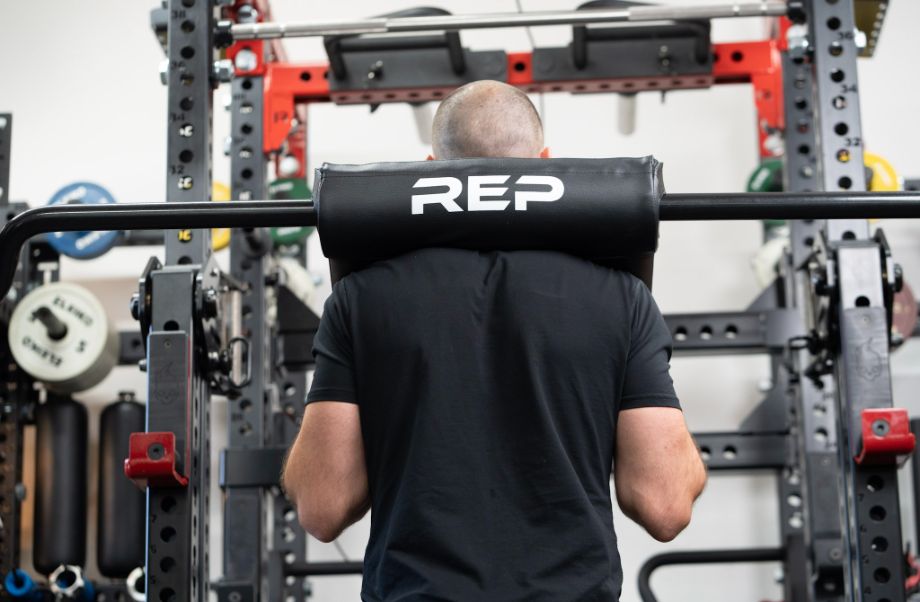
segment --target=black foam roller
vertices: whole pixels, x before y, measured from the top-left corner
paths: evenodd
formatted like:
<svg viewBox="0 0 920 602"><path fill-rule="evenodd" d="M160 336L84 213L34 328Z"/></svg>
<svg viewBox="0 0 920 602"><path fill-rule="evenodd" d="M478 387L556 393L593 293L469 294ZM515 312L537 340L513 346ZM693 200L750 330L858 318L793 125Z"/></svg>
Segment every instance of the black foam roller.
<svg viewBox="0 0 920 602"><path fill-rule="evenodd" d="M100 418L97 538L97 563L100 571L104 576L114 578L126 578L133 569L144 565L145 535L146 520L144 492L124 475L124 461L128 454L130 433L145 431L145 410L143 405L132 401L118 401L106 407Z"/></svg>
<svg viewBox="0 0 920 602"><path fill-rule="evenodd" d="M83 405L68 398L53 397L36 409L36 460L33 553L33 565L40 574L48 575L62 564L83 566L85 562L87 510L87 411Z"/></svg>

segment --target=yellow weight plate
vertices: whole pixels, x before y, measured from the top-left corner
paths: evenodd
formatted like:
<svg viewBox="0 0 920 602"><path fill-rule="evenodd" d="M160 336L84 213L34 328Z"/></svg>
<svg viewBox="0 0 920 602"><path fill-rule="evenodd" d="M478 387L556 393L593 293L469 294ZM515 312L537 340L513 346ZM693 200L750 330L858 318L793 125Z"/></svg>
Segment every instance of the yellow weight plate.
<svg viewBox="0 0 920 602"><path fill-rule="evenodd" d="M869 152L864 152L864 164L871 169L873 174L871 180L868 185L868 190L882 192L897 191L901 189L901 181L899 176L895 169L887 160L880 156Z"/></svg>
<svg viewBox="0 0 920 602"><path fill-rule="evenodd" d="M231 229L227 228L212 228L211 234L212 242L212 247L214 251L219 251L228 247L230 243L231 233ZM231 197L231 191L229 187L222 183L215 181L212 186L212 201L222 202L229 201Z"/></svg>

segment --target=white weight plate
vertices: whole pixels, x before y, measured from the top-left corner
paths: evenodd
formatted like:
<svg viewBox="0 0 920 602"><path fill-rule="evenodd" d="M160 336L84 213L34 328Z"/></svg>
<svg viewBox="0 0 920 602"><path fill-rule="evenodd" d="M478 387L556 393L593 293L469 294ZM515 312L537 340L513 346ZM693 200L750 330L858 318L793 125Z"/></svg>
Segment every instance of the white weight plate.
<svg viewBox="0 0 920 602"><path fill-rule="evenodd" d="M53 391L69 393L85 390L99 383L117 363L119 339L101 304L95 296L85 288L69 283L58 282L36 288L22 299L16 306L10 320L8 336L9 345L16 363L25 371ZM33 316L40 307L49 308L56 318L67 325L67 333L59 340L52 340L44 324Z"/></svg>

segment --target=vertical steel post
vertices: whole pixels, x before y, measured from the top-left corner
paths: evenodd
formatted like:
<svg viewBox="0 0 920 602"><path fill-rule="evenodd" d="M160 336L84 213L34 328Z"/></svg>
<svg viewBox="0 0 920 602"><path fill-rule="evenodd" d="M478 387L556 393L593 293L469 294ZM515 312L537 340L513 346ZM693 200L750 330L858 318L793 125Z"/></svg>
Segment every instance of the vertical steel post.
<svg viewBox="0 0 920 602"><path fill-rule="evenodd" d="M12 117L12 113L0 113L0 208L4 208L8 206L10 201L9 192L11 155Z"/></svg>
<svg viewBox="0 0 920 602"><path fill-rule="evenodd" d="M835 306L839 345L833 361L836 387L838 459L846 539L844 570L847 600L897 602L905 599L898 493L897 472L893 466L859 466L854 461L861 431L861 410L892 407L887 321L883 288L885 281L880 244L870 239L866 220L829 220L825 227L835 270L831 304ZM811 0L808 7L808 35L813 52L816 129L819 145L818 163L822 190L831 191L866 189L859 105L856 32L853 14L853 0Z"/></svg>
<svg viewBox="0 0 920 602"><path fill-rule="evenodd" d="M198 309L202 289L217 286L219 272L210 265L210 232L206 229L166 231L165 240L166 266L150 274L152 288L147 357L148 383L147 432L174 432L176 439L177 470L188 478L187 487L148 487L147 507L148 517L146 575L148 600L204 602L209 598L208 533L210 465L209 448L210 389L205 362L204 330L208 327ZM210 0L168 0L168 85L166 201L209 201L211 185L211 124L214 8Z"/></svg>
<svg viewBox="0 0 920 602"><path fill-rule="evenodd" d="M230 400L228 447L235 449L252 449L264 447L266 442L267 406L271 397L270 345L274 325L267 320L269 301L266 280L269 276L269 265L264 252L252 248L244 231L235 230L231 239L230 255L231 272L244 286L243 296L242 327L250 344L249 351L252 370L250 382L241 388L238 397ZM261 486L249 487L227 486L225 490L224 509L223 577L219 595L220 600L259 600L262 581L262 564L268 553L263 532L266 524L265 494ZM262 111L263 77L241 77L232 81L231 146L232 199L246 200L266 198L266 162L262 147Z"/></svg>

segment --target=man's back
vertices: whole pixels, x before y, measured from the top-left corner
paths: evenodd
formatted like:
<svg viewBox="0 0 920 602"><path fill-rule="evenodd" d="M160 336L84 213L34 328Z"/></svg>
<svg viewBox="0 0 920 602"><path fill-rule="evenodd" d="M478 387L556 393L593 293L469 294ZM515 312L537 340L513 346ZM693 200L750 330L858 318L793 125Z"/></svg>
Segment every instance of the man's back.
<svg viewBox="0 0 920 602"><path fill-rule="evenodd" d="M645 286L633 277L570 256L546 252L483 253L430 248L377 264L342 280L330 298L316 344L318 376L308 400L353 399L359 403L372 511L372 527L365 560L364 599L617 600L622 578L612 521L609 482L618 410L649 405L678 407L667 371L670 337Z"/></svg>

